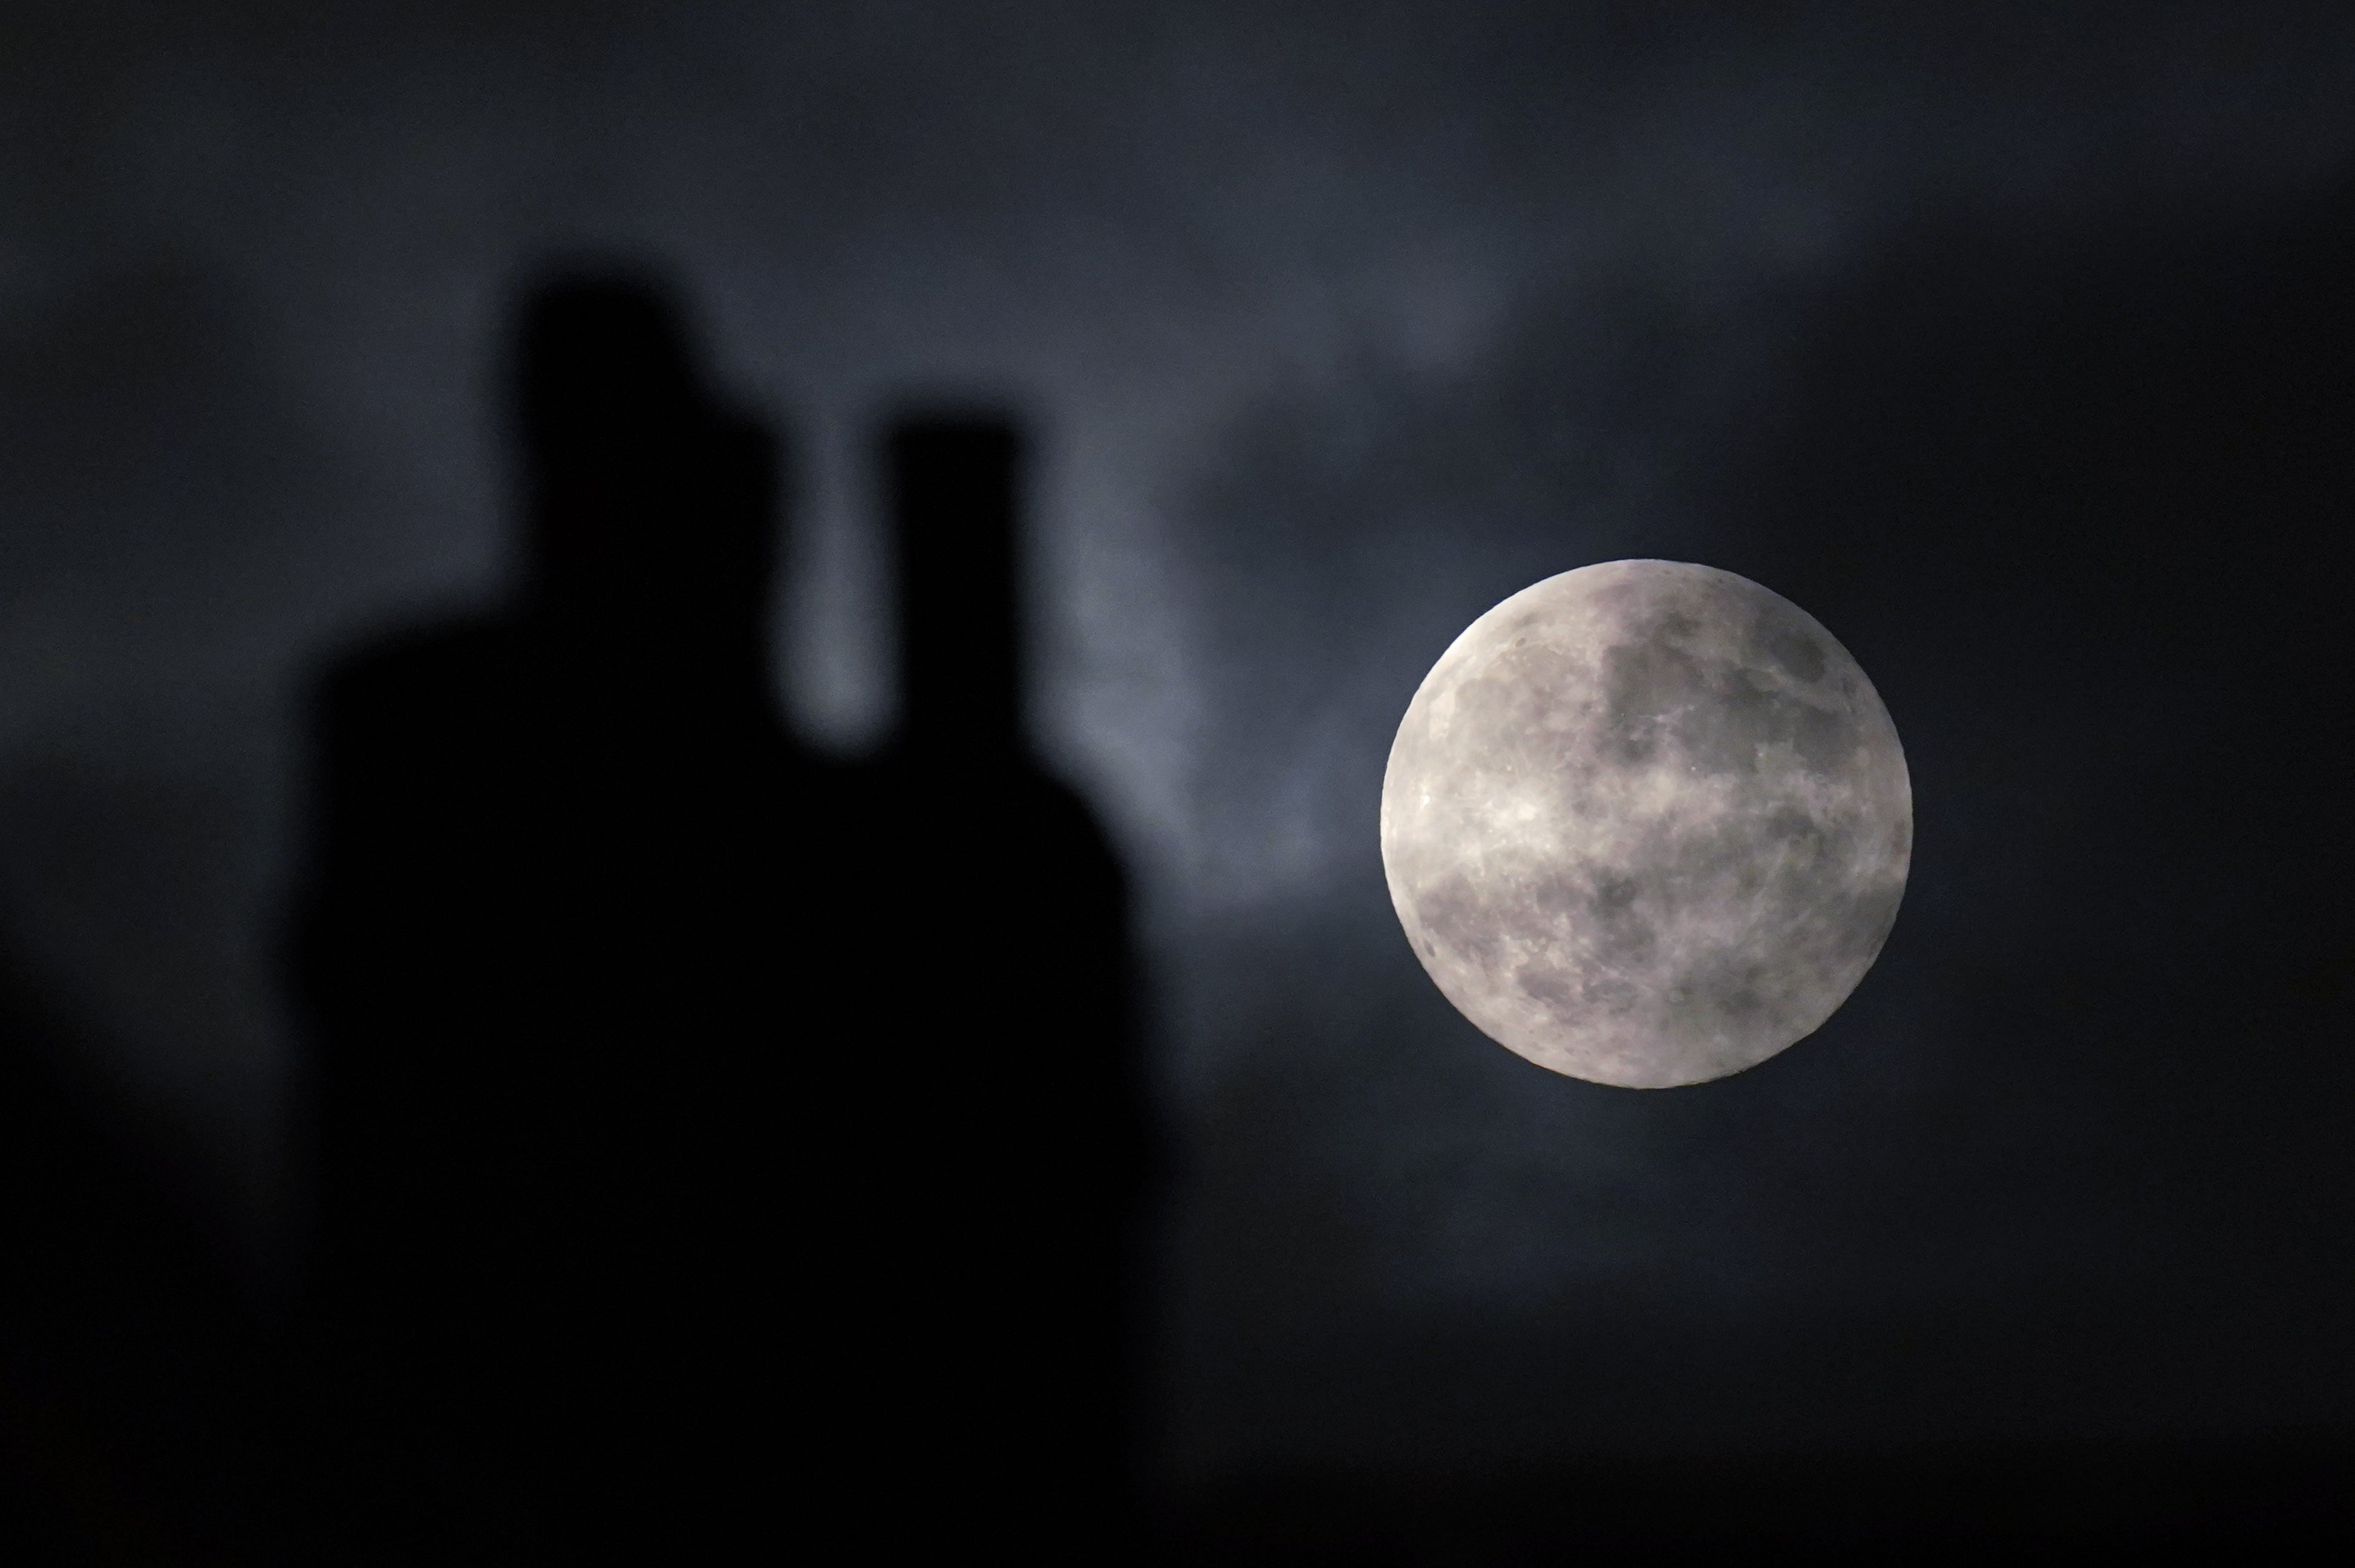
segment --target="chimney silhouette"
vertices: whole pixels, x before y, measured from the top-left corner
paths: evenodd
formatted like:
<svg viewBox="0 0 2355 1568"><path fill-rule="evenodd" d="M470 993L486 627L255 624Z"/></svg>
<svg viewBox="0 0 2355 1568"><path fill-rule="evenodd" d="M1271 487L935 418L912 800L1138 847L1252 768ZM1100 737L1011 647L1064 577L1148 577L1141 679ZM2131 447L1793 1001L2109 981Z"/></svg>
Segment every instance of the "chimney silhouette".
<svg viewBox="0 0 2355 1568"><path fill-rule="evenodd" d="M897 529L903 748L914 752L1000 755L1026 749L1017 512L1024 456L1021 440L1010 421L986 414L902 418L892 427L886 443L891 501Z"/></svg>

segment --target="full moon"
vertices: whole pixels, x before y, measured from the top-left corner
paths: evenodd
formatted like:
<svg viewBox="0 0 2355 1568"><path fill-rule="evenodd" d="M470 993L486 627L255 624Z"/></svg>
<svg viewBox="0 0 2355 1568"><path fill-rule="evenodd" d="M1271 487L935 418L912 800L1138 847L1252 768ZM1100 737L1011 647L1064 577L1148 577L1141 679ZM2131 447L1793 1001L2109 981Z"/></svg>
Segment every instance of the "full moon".
<svg viewBox="0 0 2355 1568"><path fill-rule="evenodd" d="M1873 963L1894 923L1907 878L1912 837L1911 784L1896 730L1872 685L1849 654L1808 613L1758 583L1704 565L1638 559L1589 566L1536 582L1480 616L1447 649L1413 695L1389 755L1380 806L1380 843L1391 898L1414 951L1441 991L1481 1031L1540 1067L1603 1084L1656 1088L1699 1083L1746 1070L1815 1031L1841 1005Z"/></svg>

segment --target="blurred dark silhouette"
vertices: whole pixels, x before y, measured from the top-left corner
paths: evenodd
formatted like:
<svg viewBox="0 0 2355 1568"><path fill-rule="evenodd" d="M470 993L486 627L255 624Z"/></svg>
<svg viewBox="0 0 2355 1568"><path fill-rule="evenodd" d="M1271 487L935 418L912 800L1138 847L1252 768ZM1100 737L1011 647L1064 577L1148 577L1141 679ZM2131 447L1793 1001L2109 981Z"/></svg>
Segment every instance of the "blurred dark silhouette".
<svg viewBox="0 0 2355 1568"><path fill-rule="evenodd" d="M913 1418L943 1466L911 1484L928 1520L962 1519L984 1539L1004 1531L1034 1556L1133 1549L1141 1331L1137 1240L1153 1162L1140 1061L1125 880L1103 830L1082 801L1036 761L1025 734L1018 509L1026 445L1011 424L989 415L940 414L901 419L883 443L900 572L903 731L871 784L885 821L873 876L861 880L872 1032L876 1111L896 1153L895 1221L869 1243L895 1371L868 1437L889 1447L891 1425Z"/></svg>
<svg viewBox="0 0 2355 1568"><path fill-rule="evenodd" d="M317 841L297 929L296 977L316 1050L314 1132L320 1181L305 1425L316 1434L312 1551L339 1559L549 1561L629 1549L705 1559L774 1539L812 1489L872 1535L947 1524L1078 1551L1130 1527L1136 1328L1134 1236L1147 1168L1122 874L1090 812L1032 762L1021 732L1014 432L988 420L906 422L889 443L905 573L906 733L889 757L858 768L822 763L789 740L766 682L776 468L771 441L701 383L677 315L643 282L584 274L543 288L525 320L517 406L529 478L526 592L506 613L368 651L334 670L320 697Z"/></svg>
<svg viewBox="0 0 2355 1568"><path fill-rule="evenodd" d="M697 374L680 319L655 288L627 276L581 273L545 285L525 316L517 392L527 478L525 591L506 613L368 651L334 670L320 699L317 837L296 938L297 988L315 1044L314 1113L319 1192L314 1274L317 1551L407 1561L566 1557L581 1547L733 1541L758 1517L773 1472L785 1232L776 1179L788 1071L813 1039L801 954L815 916L798 866L827 777L777 721L766 671L778 464L771 435L722 404Z"/></svg>
<svg viewBox="0 0 2355 1568"><path fill-rule="evenodd" d="M267 1550L265 1450L253 1395L262 1381L263 1339L225 1256L208 1246L170 1200L149 1148L158 1140L71 1066L89 1043L7 953L0 953L0 1563L136 1564L250 1560Z"/></svg>

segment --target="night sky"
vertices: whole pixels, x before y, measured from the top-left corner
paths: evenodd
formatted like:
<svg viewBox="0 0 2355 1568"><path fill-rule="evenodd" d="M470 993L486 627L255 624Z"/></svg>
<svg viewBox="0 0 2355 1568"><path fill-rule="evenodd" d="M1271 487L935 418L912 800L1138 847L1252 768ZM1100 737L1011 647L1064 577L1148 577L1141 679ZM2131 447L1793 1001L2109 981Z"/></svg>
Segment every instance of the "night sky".
<svg viewBox="0 0 2355 1568"><path fill-rule="evenodd" d="M73 1071L265 1299L298 1265L304 1182L282 1130L303 1051L273 965L304 809L302 693L325 656L388 628L499 594L515 490L498 386L517 291L549 256L615 252L671 268L726 379L785 435L794 474L779 689L812 741L856 755L890 733L895 696L871 443L897 399L989 397L1022 411L1042 454L1032 506L1038 745L1102 812L1137 882L1158 1089L1181 1161L1162 1248L1163 1475L1199 1492L1284 1477L1509 1477L1572 1463L2052 1444L2341 1442L2355 1413L2355 1056L2347 1050L2347 592L2335 556L2355 511L2355 16L2343 6L1421 4L258 5L199 24L181 5L82 0L0 16L0 944L69 1023ZM1385 750L1421 676L1475 615L1542 576L1637 555L1703 561L1759 581L1820 619L1873 677L1908 751L1917 821L1908 899L1877 968L1820 1033L1748 1073L1692 1090L1616 1091L1546 1074L1479 1037L1423 977L1388 906L1374 827ZM860 1008L815 983L805 1028Z"/></svg>

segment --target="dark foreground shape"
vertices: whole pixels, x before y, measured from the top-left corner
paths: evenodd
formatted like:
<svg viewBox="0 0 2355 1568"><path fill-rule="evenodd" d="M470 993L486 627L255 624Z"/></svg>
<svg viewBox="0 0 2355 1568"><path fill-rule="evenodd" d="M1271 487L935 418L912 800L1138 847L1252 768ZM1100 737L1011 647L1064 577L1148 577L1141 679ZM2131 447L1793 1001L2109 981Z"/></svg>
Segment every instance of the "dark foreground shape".
<svg viewBox="0 0 2355 1568"><path fill-rule="evenodd" d="M270 1561L277 1541L268 1460L263 1328L226 1260L172 1200L153 1149L155 1129L136 1125L74 1061L91 1054L88 1041L5 949L0 949L0 1563L136 1564Z"/></svg>
<svg viewBox="0 0 2355 1568"><path fill-rule="evenodd" d="M2294 1434L2259 1440L2097 1445L1957 1444L1770 1456L1604 1459L1542 1471L1446 1477L1369 1475L1277 1477L1199 1494L1180 1509L1173 1530L1176 1560L1189 1563L1365 1565L1369 1568L1501 1568L1518 1564L1717 1563L1770 1550L1780 1560L1838 1563L1981 1563L2018 1556L2025 1548L2121 1549L2222 1562L2328 1561L2355 1545L2355 1504L2344 1484L2351 1446L2337 1435Z"/></svg>
<svg viewBox="0 0 2355 1568"><path fill-rule="evenodd" d="M906 590L905 735L884 760L856 768L822 763L788 740L766 684L775 468L771 441L704 388L662 296L636 283L586 278L543 290L526 321L518 407L531 485L526 591L506 612L363 652L322 687L317 837L296 932L295 976L315 1048L314 1134L321 1199L295 1430L306 1464L310 1550L334 1561L580 1561L621 1551L682 1562L762 1555L808 1531L1022 1541L1033 1560L1104 1551L1132 1536L1138 1315L1134 1253L1148 1166L1122 872L1092 814L1034 762L1022 732L1017 433L988 419L910 421L888 445Z"/></svg>
<svg viewBox="0 0 2355 1568"><path fill-rule="evenodd" d="M689 1552L762 1528L772 1499L784 1273L778 1172L790 1062L807 1044L801 829L826 810L826 771L795 749L776 720L766 676L776 464L772 440L703 387L675 315L659 293L627 278L560 279L536 296L524 326L518 404L529 482L528 577L512 609L363 653L333 671L319 698L318 826L294 967L315 1051L314 1136L321 1187L308 1350L312 1520L319 1549L348 1561L541 1560L634 1541Z"/></svg>
<svg viewBox="0 0 2355 1568"><path fill-rule="evenodd" d="M858 1179L872 1183L876 1201L845 1206L864 1229L841 1249L852 1268L847 1339L867 1347L876 1381L839 1413L848 1472L894 1477L899 1503L875 1521L879 1533L1020 1541L1033 1558L1074 1559L1133 1545L1141 1301L1137 1241L1153 1160L1138 1051L1125 881L1103 832L1081 799L1036 762L1024 730L1018 507L1025 446L1013 427L989 416L904 419L885 443L902 581L904 731L870 781L880 820L866 876L847 880L864 941L850 963L868 1022L855 1038L853 1103L875 1130Z"/></svg>

